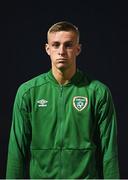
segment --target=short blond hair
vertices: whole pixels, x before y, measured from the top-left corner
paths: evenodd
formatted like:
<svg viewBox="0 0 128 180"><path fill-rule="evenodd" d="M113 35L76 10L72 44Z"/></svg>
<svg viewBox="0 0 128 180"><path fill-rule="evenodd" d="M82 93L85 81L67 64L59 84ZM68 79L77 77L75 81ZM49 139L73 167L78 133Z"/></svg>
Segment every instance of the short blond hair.
<svg viewBox="0 0 128 180"><path fill-rule="evenodd" d="M47 40L50 33L52 33L62 31L68 31L66 32L70 31L74 32L76 34L77 38L77 42L79 42L80 34L80 33L77 27L71 23L66 21L62 21L58 22L52 25L49 29L47 33Z"/></svg>

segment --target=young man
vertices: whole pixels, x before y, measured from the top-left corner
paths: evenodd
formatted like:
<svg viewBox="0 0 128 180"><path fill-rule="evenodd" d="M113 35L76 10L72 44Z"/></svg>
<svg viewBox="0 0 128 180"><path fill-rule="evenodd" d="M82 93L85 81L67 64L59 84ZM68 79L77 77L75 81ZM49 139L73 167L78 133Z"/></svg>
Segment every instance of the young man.
<svg viewBox="0 0 128 180"><path fill-rule="evenodd" d="M47 36L48 41L46 45L46 51L51 60L51 70L21 85L17 93L14 105L13 116L8 153L7 171L6 176L8 178L25 178L25 173L27 161L29 161L29 178L47 178L51 179L56 178L60 179L62 178L85 179L108 178L115 179L119 178L117 143L117 128L116 115L110 91L104 84L96 80L92 80L87 77L86 74L77 69L76 64L76 58L82 49L79 43L79 32L77 27L68 22L58 22L49 29Z"/></svg>

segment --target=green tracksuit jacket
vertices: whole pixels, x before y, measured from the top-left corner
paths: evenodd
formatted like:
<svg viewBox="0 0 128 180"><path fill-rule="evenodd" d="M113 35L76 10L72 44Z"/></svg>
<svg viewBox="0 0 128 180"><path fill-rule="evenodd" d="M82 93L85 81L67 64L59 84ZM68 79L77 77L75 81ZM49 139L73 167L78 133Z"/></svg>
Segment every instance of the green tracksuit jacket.
<svg viewBox="0 0 128 180"><path fill-rule="evenodd" d="M25 178L26 163L30 158L29 171L29 177L34 179L47 178L51 179L56 178L60 179L63 178L84 179L92 178L90 179L103 178L112 178L116 179L119 178L117 143L117 132L116 117L113 103L110 91L104 84L96 80L90 80L85 74L78 70L76 73L67 85L59 85L55 79L51 71L43 74L21 85L17 93L14 105L13 116L13 120L11 130L8 152L8 154L6 178Z"/></svg>

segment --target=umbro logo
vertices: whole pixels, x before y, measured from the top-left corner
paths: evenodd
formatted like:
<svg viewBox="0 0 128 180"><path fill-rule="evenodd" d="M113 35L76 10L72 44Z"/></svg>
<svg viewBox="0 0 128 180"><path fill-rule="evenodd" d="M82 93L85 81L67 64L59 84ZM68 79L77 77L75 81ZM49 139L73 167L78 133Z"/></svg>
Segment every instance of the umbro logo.
<svg viewBox="0 0 128 180"><path fill-rule="evenodd" d="M44 99L39 100L37 101L38 107L46 107L48 103L48 101Z"/></svg>

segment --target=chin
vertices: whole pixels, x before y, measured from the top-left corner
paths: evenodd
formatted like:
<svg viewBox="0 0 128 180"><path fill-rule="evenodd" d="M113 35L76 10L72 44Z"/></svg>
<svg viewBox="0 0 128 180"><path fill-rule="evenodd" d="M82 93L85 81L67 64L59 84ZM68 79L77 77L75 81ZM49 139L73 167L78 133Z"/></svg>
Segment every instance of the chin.
<svg viewBox="0 0 128 180"><path fill-rule="evenodd" d="M61 70L62 69L67 69L67 66L63 65L59 65L61 66L56 67Z"/></svg>

